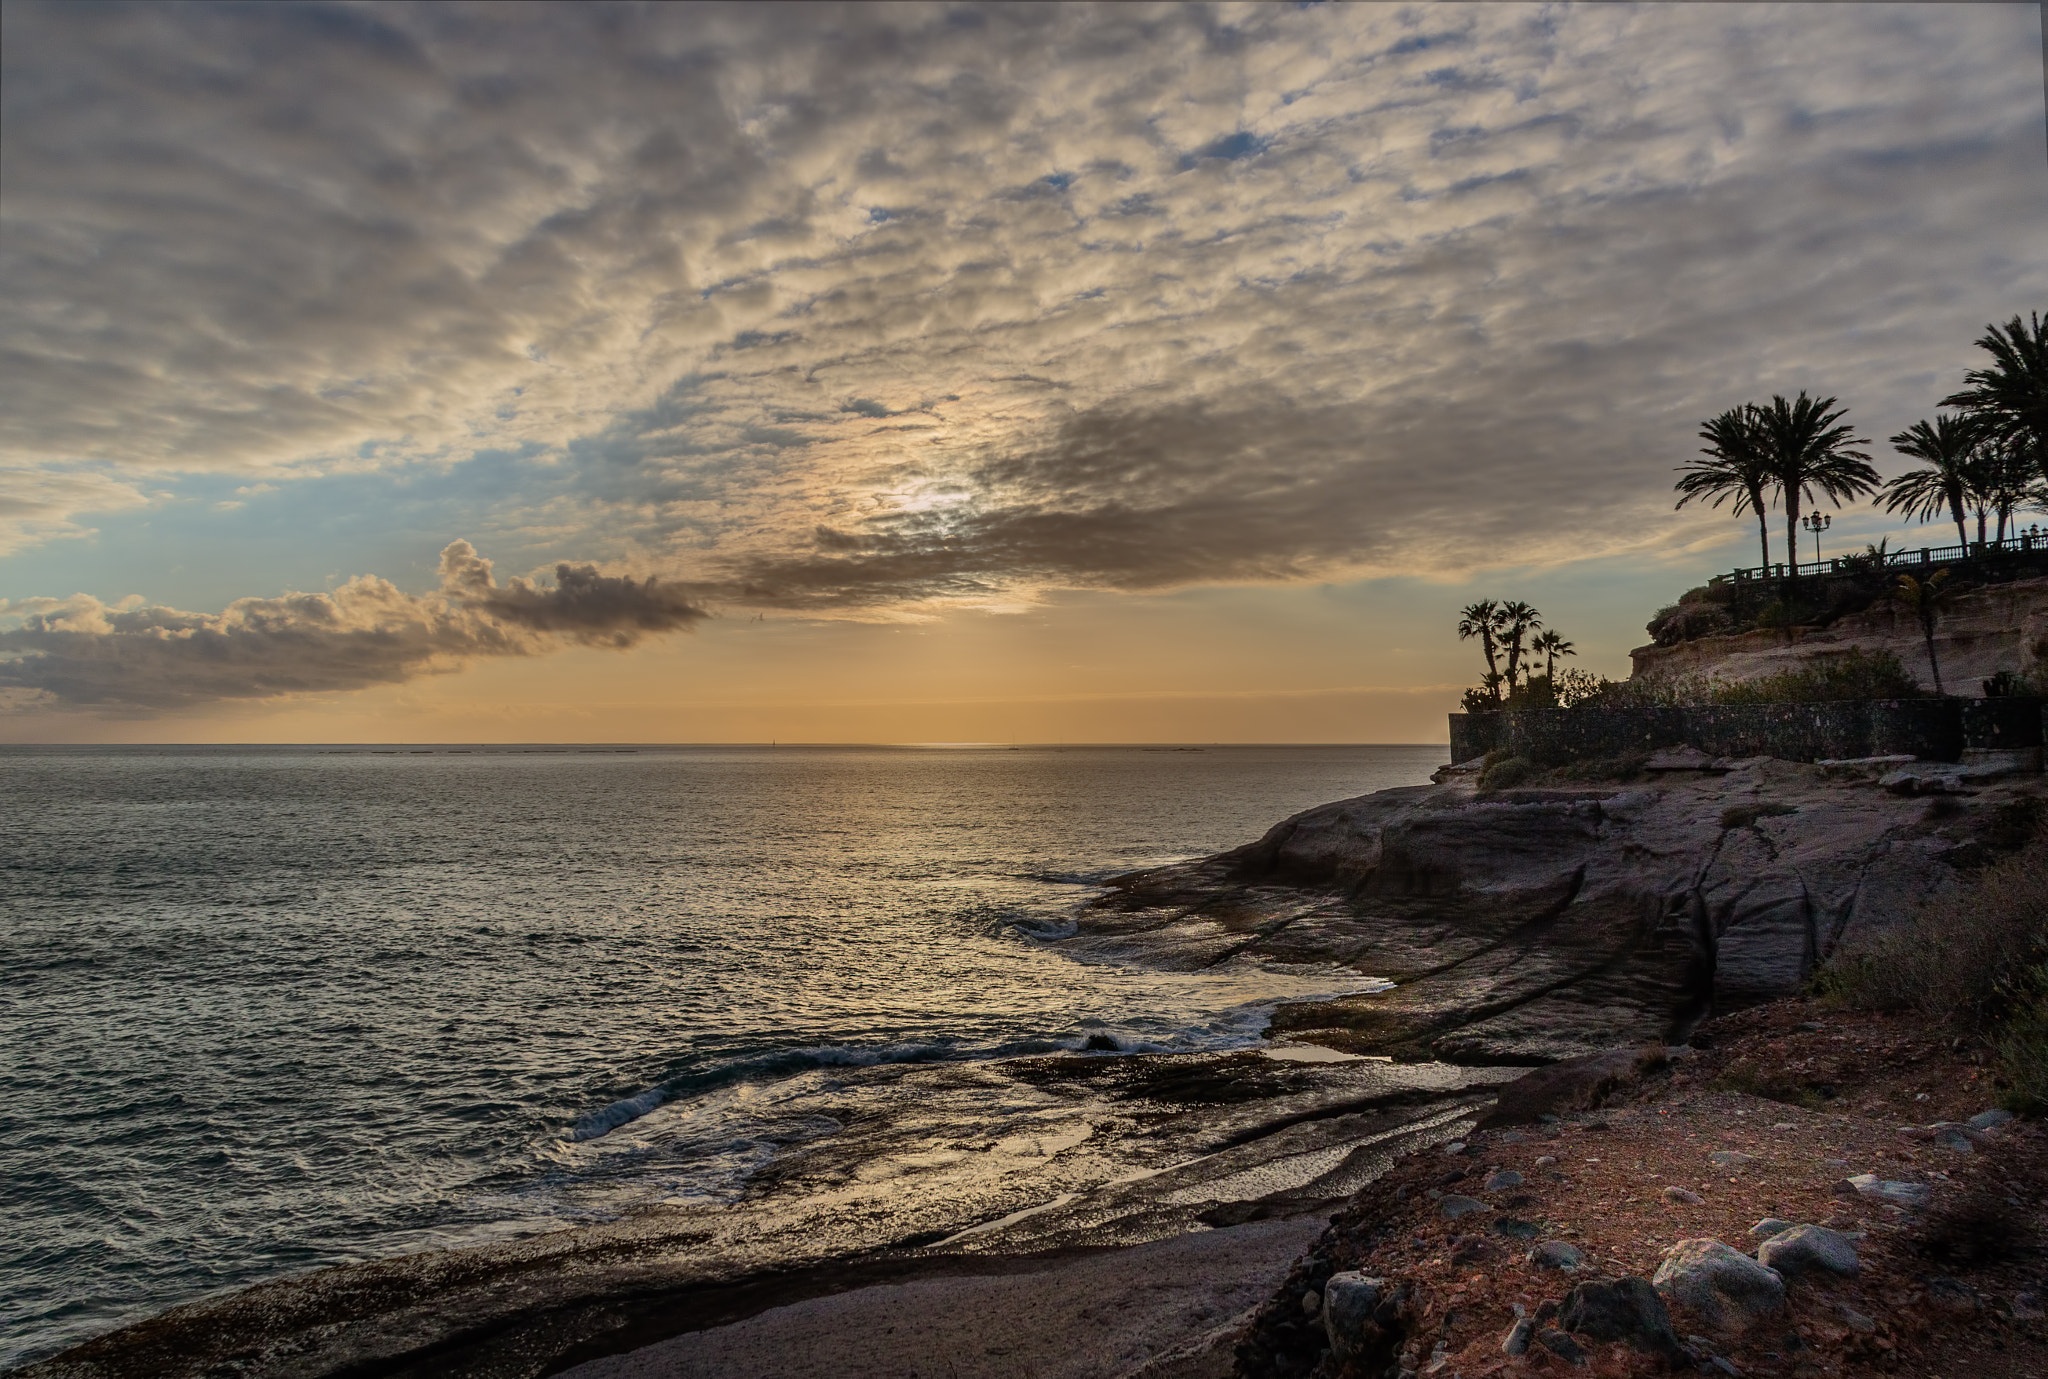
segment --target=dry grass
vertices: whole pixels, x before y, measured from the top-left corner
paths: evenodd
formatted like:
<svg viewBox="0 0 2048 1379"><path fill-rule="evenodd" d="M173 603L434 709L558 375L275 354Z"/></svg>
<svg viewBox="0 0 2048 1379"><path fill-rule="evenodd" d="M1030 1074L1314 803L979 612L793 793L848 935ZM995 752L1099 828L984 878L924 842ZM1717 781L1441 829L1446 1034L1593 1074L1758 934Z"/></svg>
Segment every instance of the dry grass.
<svg viewBox="0 0 2048 1379"><path fill-rule="evenodd" d="M2009 1101L2019 1110L2048 1106L2048 839L2038 839L1984 871L1960 892L1928 904L1909 922L1836 954L1816 977L1816 992L1834 1004L1856 1009L1911 1011L1951 1028L1987 1036L1998 1050Z"/></svg>

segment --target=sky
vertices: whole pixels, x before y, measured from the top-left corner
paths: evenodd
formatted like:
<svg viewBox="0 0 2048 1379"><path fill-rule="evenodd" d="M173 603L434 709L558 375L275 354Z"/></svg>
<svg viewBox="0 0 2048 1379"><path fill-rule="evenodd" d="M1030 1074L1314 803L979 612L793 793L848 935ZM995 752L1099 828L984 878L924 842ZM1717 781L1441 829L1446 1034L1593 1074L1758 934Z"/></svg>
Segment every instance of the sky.
<svg viewBox="0 0 2048 1379"><path fill-rule="evenodd" d="M0 48L0 742L1434 742L1482 663L1453 625L1475 598L1525 598L1578 647L1575 665L1620 678L1651 614L1715 572L1756 561L1754 523L1672 500L1704 417L1772 393L1836 395L1887 475L1910 466L1883 443L1959 386L1987 324L2048 305L2048 166L2039 5L1175 5L9 4ZM1838 513L1822 551L1941 538L1865 507Z"/></svg>

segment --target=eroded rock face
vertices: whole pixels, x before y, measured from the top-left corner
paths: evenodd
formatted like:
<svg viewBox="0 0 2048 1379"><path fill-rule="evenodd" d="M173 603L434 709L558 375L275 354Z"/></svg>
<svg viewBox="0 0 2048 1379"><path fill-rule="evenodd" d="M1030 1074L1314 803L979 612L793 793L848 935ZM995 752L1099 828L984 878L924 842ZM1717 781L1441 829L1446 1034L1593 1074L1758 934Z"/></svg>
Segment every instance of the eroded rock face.
<svg viewBox="0 0 2048 1379"><path fill-rule="evenodd" d="M1984 817L2015 795L2044 793L2040 776L2012 778L1936 804L1803 766L1757 758L1722 774L1673 772L1649 784L1510 790L1482 796L1469 782L1404 788L1324 805L1282 822L1256 843L1212 858L1119 878L1112 893L1085 912L1074 944L1162 965L1198 969L1244 954L1293 963L1338 963L1397 984L1390 992L1279 1010L1275 1030L1342 1030L1339 1046L1467 1061L1545 1062L1628 1045L1679 1040L1707 1010L1793 992L1841 942L1900 921L1924 900L1954 886Z"/></svg>
<svg viewBox="0 0 2048 1379"><path fill-rule="evenodd" d="M1852 650L1892 653L1923 688L1933 689L1933 676L1917 619L1905 607L1881 602L1824 628L1800 627L1704 636L1670 646L1646 646L1632 651L1633 679L1663 683L1697 675L1735 681L1759 678L1846 654ZM1946 688L1952 693L1976 694L1983 680L2001 671L2023 672L2048 638L2048 578L1981 587L1961 594L1945 612L1934 638Z"/></svg>

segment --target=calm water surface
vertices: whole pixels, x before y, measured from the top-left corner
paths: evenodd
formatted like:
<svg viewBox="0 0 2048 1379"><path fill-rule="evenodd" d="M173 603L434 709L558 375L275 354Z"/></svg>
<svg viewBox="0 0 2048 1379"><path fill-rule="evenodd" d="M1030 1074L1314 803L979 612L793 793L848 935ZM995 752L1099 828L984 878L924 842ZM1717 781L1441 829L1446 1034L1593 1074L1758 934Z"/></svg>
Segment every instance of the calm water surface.
<svg viewBox="0 0 2048 1379"><path fill-rule="evenodd" d="M0 757L0 1152L11 1223L0 1249L0 1366L23 1361L194 1296L309 1267L481 1240L612 1215L641 1201L723 1197L788 1143L833 1127L765 1123L743 1111L752 1090L833 1065L982 1058L1052 1050L1108 1034L1125 1051L1223 1048L1255 1041L1274 1002L1355 986L1357 974L1244 966L1190 976L1074 960L1059 948L1074 909L1109 874L1244 843L1287 814L1323 801L1426 779L1442 747L1148 749L648 749L637 751L16 750ZM664 1153L647 1154L630 1126L664 1124Z"/></svg>

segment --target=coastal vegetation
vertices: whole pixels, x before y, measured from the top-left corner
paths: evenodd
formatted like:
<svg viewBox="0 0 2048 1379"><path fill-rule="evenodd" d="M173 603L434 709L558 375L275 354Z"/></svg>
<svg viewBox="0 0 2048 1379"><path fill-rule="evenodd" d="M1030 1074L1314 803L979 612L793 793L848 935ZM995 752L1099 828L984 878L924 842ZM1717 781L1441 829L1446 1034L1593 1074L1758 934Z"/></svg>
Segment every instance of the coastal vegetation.
<svg viewBox="0 0 2048 1379"><path fill-rule="evenodd" d="M2037 1112L2048 1108L2048 918L2048 839L2039 798L2008 805L2010 817L2000 819L1991 842L2027 839L2018 850L1988 866L1960 890L1922 906L1906 924L1878 932L1840 950L1817 972L1815 990L1830 1002L1849 1009L1912 1012L1990 1050L2007 1109Z"/></svg>

